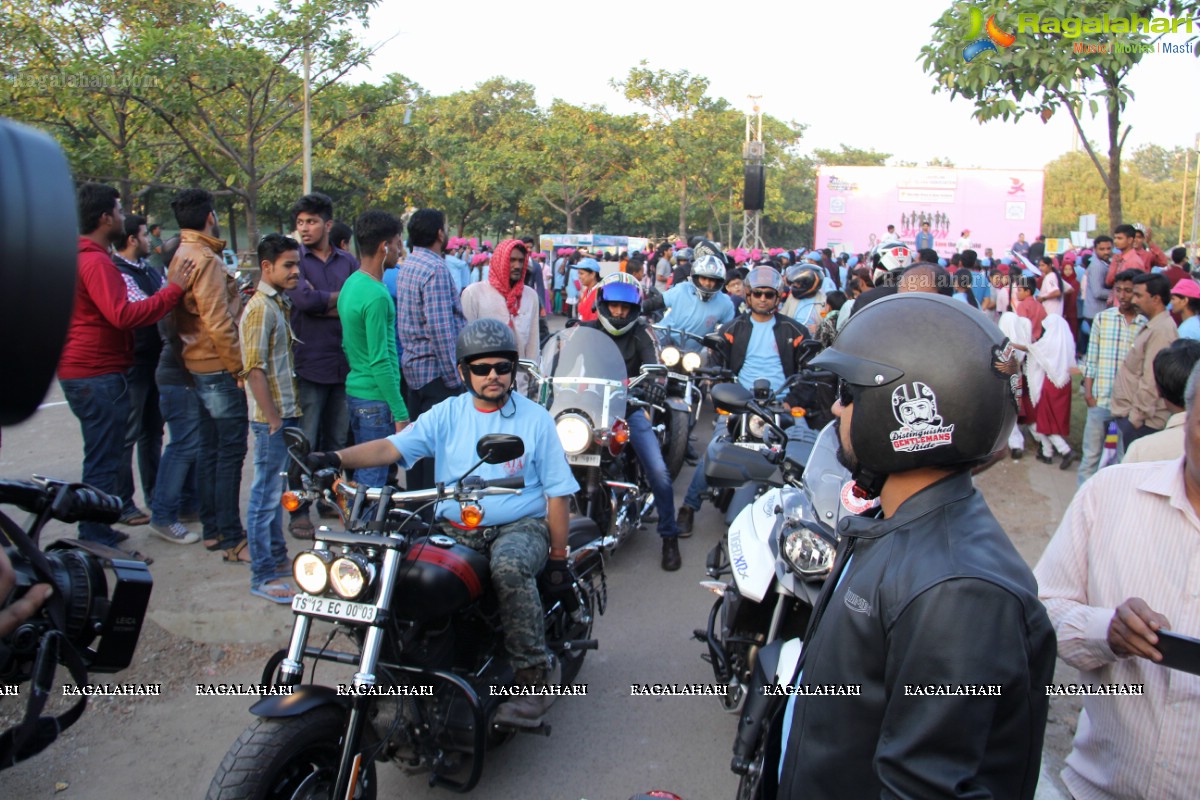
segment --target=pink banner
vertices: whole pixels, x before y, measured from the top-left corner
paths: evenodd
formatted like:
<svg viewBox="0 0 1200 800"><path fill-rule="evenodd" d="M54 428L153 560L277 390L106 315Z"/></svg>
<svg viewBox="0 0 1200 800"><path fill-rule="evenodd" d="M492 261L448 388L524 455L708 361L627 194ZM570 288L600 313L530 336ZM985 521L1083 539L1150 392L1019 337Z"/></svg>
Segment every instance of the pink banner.
<svg viewBox="0 0 1200 800"><path fill-rule="evenodd" d="M818 175L815 246L853 253L865 252L887 237L887 225L894 225L897 238L914 247L923 222L929 222L935 248L943 258L953 254L964 230L969 230L970 247L983 256L986 248L993 248L995 258L1005 257L1021 232L1032 243L1040 231L1043 197L1044 172L1037 170L1023 170L821 166Z"/></svg>

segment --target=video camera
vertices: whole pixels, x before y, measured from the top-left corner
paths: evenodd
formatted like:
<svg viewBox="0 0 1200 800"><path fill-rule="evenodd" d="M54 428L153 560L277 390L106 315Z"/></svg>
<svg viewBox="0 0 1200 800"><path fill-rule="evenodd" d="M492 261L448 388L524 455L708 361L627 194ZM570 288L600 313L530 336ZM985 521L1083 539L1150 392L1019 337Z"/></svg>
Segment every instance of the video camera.
<svg viewBox="0 0 1200 800"><path fill-rule="evenodd" d="M40 716L52 690L57 665L65 665L77 687L86 685L88 671L115 673L131 664L153 584L145 563L129 560L124 552L88 541L62 540L42 551L37 543L42 529L49 520L117 522L121 506L119 499L85 485L36 477L31 481L0 481L0 504L18 507L34 515L26 531L0 511L0 545L15 574L15 585L7 597L0 596L0 611L22 598L36 583L49 583L55 591L34 614L0 636L0 681L11 684L32 680L25 717L18 725L0 734L0 771L43 750L83 714L87 693L59 717ZM34 414L55 374L75 298L77 230L75 187L63 152L49 136L0 118L0 237L7 254L0 264L0 343L0 425L16 424Z"/></svg>

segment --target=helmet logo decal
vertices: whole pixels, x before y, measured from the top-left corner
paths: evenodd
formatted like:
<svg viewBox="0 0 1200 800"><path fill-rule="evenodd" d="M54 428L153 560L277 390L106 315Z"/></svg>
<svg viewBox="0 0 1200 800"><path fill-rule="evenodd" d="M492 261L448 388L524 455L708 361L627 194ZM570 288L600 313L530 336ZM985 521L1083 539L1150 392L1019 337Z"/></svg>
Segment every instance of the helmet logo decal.
<svg viewBox="0 0 1200 800"><path fill-rule="evenodd" d="M902 427L890 434L893 450L899 452L915 452L927 450L952 443L953 424L945 425L943 419L938 413L936 395L928 385L918 380L910 384L902 384L893 391L891 403L894 416Z"/></svg>

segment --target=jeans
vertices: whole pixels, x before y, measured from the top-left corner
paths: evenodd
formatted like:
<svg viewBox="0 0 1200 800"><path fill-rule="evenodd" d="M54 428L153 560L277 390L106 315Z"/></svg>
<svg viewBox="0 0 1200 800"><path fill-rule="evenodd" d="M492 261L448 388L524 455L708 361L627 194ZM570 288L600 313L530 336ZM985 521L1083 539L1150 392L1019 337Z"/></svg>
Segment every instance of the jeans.
<svg viewBox="0 0 1200 800"><path fill-rule="evenodd" d="M652 489L658 514L657 531L661 537L678 536L679 531L676 520L671 479L662 455L659 442L652 429L646 411L636 408L630 414L628 420L631 444Z"/></svg>
<svg viewBox="0 0 1200 800"><path fill-rule="evenodd" d="M130 403L123 448L119 469L116 495L122 499L122 513L134 513L137 509L133 499L134 485L132 466L133 453L136 445L144 502L148 505L152 504L161 457L163 438L163 419L160 413L158 392L155 379L156 364L134 365L127 374Z"/></svg>
<svg viewBox="0 0 1200 800"><path fill-rule="evenodd" d="M297 419L283 419L283 426L272 435L267 423L252 422L250 426L254 439L254 476L250 492L247 514L247 537L251 561L251 586L256 587L271 580L280 565L287 563L287 546L283 536L283 509L281 501L286 479L282 474L288 467L288 457L282 429L296 425Z"/></svg>
<svg viewBox="0 0 1200 800"><path fill-rule="evenodd" d="M160 412L168 428L170 439L163 452L158 470L158 477L150 508L153 524L166 525L177 522L181 509L187 510L186 501L194 501L194 479L201 442L201 414L199 397L193 388L181 385L162 385L158 390Z"/></svg>
<svg viewBox="0 0 1200 800"><path fill-rule="evenodd" d="M110 494L115 493L129 407L127 380L123 373L112 373L95 377L59 380L70 409L80 422L84 449L81 481L96 489ZM108 524L82 520L79 524L79 539L111 546L117 545L117 534Z"/></svg>
<svg viewBox="0 0 1200 800"><path fill-rule="evenodd" d="M708 488L705 472L706 453L700 456L694 473L688 487L684 500L683 505L695 510L699 510L702 504L701 493ZM714 427L713 440L725 435L727 426L725 417L718 417Z"/></svg>
<svg viewBox="0 0 1200 800"><path fill-rule="evenodd" d="M384 438L395 433L395 425L392 413L386 402L377 400L366 400L347 395L346 399L349 412L350 424L355 444L359 444ZM360 468L355 471L355 480L358 484L368 487L381 487L387 482L388 466L378 467Z"/></svg>
<svg viewBox="0 0 1200 800"><path fill-rule="evenodd" d="M423 386L414 389L410 387L409 397L405 398L410 420L414 421L423 413L444 400L463 393L466 389L461 386L451 388L447 386L443 378L436 378ZM434 459L425 458L418 461L407 470L405 488L409 490L434 487Z"/></svg>
<svg viewBox="0 0 1200 800"><path fill-rule="evenodd" d="M237 386L236 380L227 370L208 374L193 374L199 401L201 441L197 461L200 513L205 539L218 541L218 548L225 549L236 546L244 536L240 515L240 489L244 460L247 452L248 414L245 392Z"/></svg>
<svg viewBox="0 0 1200 800"><path fill-rule="evenodd" d="M350 425L344 384L327 384L317 383L298 377L298 400L302 415L298 423L314 451L332 451L344 449L349 443ZM309 505L307 500L291 515L293 519L300 517L307 518Z"/></svg>

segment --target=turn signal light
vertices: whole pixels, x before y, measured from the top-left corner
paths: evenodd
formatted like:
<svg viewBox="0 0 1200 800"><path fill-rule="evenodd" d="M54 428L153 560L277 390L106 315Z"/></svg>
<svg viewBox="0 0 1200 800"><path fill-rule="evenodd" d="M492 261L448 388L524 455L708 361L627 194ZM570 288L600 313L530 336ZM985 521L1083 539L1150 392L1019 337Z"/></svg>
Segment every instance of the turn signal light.
<svg viewBox="0 0 1200 800"><path fill-rule="evenodd" d="M806 414L806 409L799 407L792 407L790 411L792 417L797 418L804 417Z"/></svg>
<svg viewBox="0 0 1200 800"><path fill-rule="evenodd" d="M732 413L727 410L718 407L716 410L718 415L731 415L729 414Z"/></svg>
<svg viewBox="0 0 1200 800"><path fill-rule="evenodd" d="M284 509L290 512L296 512L301 506L301 501L299 497L296 493L290 491L284 493L281 499L281 503Z"/></svg>
<svg viewBox="0 0 1200 800"><path fill-rule="evenodd" d="M611 434L608 444L608 448L611 455L615 457L619 455L629 441L629 431L627 423L623 419L617 418L612 425Z"/></svg>
<svg viewBox="0 0 1200 800"><path fill-rule="evenodd" d="M481 507L471 504L463 504L460 509L461 520L464 526L469 529L473 529L479 525L483 519L484 513Z"/></svg>

